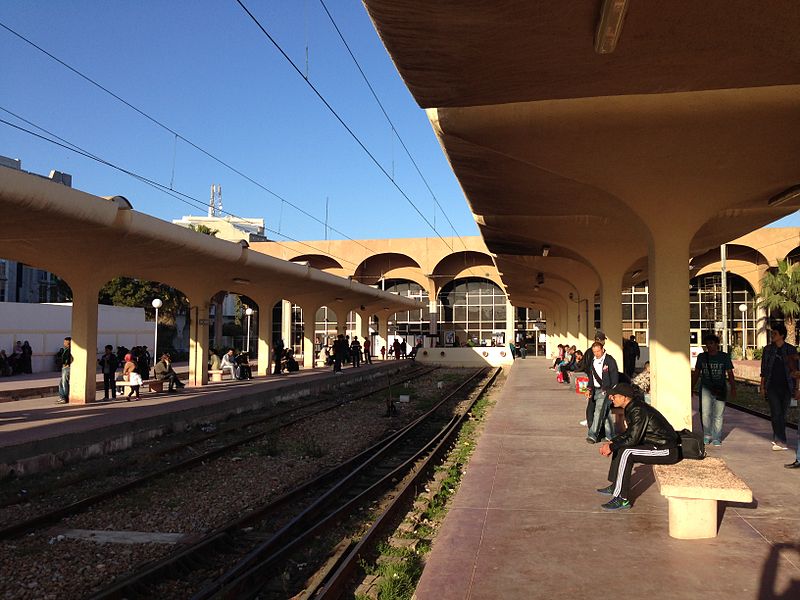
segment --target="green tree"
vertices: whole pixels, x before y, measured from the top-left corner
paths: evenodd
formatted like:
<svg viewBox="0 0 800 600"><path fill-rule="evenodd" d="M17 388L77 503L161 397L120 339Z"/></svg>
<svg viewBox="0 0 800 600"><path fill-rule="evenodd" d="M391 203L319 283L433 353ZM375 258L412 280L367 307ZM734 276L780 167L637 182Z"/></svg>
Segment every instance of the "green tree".
<svg viewBox="0 0 800 600"><path fill-rule="evenodd" d="M758 295L758 306L769 311L778 311L782 313L787 332L787 342L796 344L796 319L800 313L800 263L792 263L787 260L780 260L777 269L768 271L761 280L761 291Z"/></svg>
<svg viewBox="0 0 800 600"><path fill-rule="evenodd" d="M196 232L214 237L215 237L220 230L212 229L205 225L201 224L193 225L195 224L190 224L189 229Z"/></svg>
<svg viewBox="0 0 800 600"><path fill-rule="evenodd" d="M125 277L118 277L111 280L101 289L98 300L100 304L119 306L143 307L147 316L152 319L155 312L151 304L153 299L158 298L162 300L163 304L159 311L159 322L174 324L176 314L188 310L188 302L184 294L171 286L155 282Z"/></svg>

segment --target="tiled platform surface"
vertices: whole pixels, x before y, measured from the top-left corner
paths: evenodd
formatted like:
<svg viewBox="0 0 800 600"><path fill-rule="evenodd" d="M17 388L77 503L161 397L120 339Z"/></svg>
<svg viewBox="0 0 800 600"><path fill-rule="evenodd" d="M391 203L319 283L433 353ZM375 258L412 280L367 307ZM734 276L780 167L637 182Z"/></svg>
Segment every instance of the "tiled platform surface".
<svg viewBox="0 0 800 600"><path fill-rule="evenodd" d="M611 598L800 600L800 470L785 470L782 464L793 461L795 453L770 451L771 429L769 423L730 408L726 409L723 447L711 449L754 489L754 506L727 505L717 539L685 542L668 537L668 503L658 492L649 467L639 466L634 472L634 509L620 513L606 513L599 508L606 498L594 490L605 485L609 461L584 441L586 430L577 424L584 416L585 400L557 382L543 359L516 360L476 448L461 487L435 541L414 598L418 600L494 600Z"/></svg>

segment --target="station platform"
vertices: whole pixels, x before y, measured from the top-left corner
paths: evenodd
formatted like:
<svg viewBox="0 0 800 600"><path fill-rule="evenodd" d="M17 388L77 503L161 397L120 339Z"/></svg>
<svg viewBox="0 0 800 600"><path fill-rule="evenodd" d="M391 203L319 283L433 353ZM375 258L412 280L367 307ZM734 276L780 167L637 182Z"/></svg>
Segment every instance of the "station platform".
<svg viewBox="0 0 800 600"><path fill-rule="evenodd" d="M281 401L310 395L347 383L387 377L414 365L413 361L379 361L372 365L363 365L359 368L345 367L340 375L335 375L329 367L276 376L257 377L249 381L224 381L197 388L185 388L176 394L141 392L141 400L130 402L120 396L115 400L103 402L100 390L98 402L82 405L56 405L56 396L32 398L0 403L0 477L12 470L21 474L45 470L65 463L122 449L171 431L179 431L191 424L220 421L232 415L262 408Z"/></svg>
<svg viewBox="0 0 800 600"><path fill-rule="evenodd" d="M585 443L586 429L578 424L584 417L585 399L575 393L574 387L558 384L545 359L516 360L488 420L452 505L436 537L414 597L418 600L505 600L606 598L798 600L800 593L800 470L786 470L782 465L794 461L794 451L771 452L771 423L729 408L725 412L723 446L709 449L710 456L719 456L753 489L753 504L720 506L721 523L715 539L686 541L668 537L668 501L660 495L649 466L636 466L633 477L633 509L608 513L599 506L609 498L594 491L607 485L608 459L599 455L597 446ZM794 430L789 430L790 444L794 445Z"/></svg>

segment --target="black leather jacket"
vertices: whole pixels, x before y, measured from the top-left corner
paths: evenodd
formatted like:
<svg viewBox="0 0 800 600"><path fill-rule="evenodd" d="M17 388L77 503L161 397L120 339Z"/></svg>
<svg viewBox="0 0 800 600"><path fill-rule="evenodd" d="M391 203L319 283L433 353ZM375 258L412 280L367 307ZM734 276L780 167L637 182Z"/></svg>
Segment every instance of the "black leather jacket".
<svg viewBox="0 0 800 600"><path fill-rule="evenodd" d="M654 408L641 400L633 399L626 406L624 412L627 427L626 431L614 437L609 447L614 450L645 444L649 444L661 448L674 448L678 446L678 437L674 429L663 415Z"/></svg>

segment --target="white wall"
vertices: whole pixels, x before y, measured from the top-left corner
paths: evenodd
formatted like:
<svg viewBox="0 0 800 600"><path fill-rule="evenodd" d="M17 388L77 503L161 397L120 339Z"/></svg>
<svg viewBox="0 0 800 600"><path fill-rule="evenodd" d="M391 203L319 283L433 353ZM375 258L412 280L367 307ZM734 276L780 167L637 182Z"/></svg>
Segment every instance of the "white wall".
<svg viewBox="0 0 800 600"><path fill-rule="evenodd" d="M0 307L0 349L5 349L8 355L17 341L28 341L33 349L32 367L34 372L55 371L54 356L62 346L64 337L71 335L71 304L37 304L1 302ZM98 331L97 350L99 355L106 344L110 344L115 347L123 345L129 348L138 345L146 345L152 349L154 338L154 324L145 320L144 309L98 305Z"/></svg>
<svg viewBox="0 0 800 600"><path fill-rule="evenodd" d="M422 363L430 363L458 367L509 366L513 364L514 360L510 352L510 348L506 347L470 347L454 348L446 347L421 350L417 353L416 361Z"/></svg>

